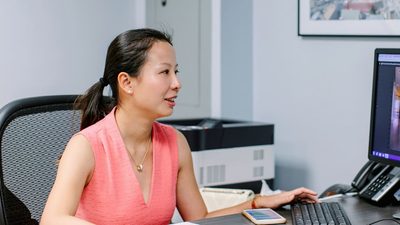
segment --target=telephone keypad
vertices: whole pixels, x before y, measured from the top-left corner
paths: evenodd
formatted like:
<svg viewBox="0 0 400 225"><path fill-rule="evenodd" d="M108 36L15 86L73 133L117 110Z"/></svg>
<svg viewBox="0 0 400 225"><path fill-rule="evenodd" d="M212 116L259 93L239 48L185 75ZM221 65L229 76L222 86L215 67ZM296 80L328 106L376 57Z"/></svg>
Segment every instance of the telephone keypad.
<svg viewBox="0 0 400 225"><path fill-rule="evenodd" d="M366 196L373 197L378 191L382 189L382 187L386 185L390 180L393 177L389 175L381 175L372 183L364 193Z"/></svg>

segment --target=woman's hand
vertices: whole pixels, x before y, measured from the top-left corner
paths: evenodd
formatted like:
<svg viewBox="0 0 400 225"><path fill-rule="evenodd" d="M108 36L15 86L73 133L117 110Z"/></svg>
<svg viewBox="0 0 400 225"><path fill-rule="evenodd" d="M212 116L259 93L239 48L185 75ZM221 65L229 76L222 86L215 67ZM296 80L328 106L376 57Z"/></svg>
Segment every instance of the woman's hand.
<svg viewBox="0 0 400 225"><path fill-rule="evenodd" d="M314 203L319 202L318 198L317 197L317 193L313 191L303 187L302 188L298 188L290 191L283 192L278 194L266 196L256 196L254 200L254 204L256 208L277 208L283 205L298 201L309 203Z"/></svg>

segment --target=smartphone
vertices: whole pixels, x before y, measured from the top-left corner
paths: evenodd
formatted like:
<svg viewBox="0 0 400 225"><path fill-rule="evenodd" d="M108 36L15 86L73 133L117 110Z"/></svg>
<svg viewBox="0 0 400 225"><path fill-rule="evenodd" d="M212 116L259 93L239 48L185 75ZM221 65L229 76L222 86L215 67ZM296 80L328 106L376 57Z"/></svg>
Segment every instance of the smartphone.
<svg viewBox="0 0 400 225"><path fill-rule="evenodd" d="M286 219L279 214L273 210L269 208L261 208L259 209L248 209L243 211L242 214L244 215L254 223L257 224L273 224L286 223Z"/></svg>

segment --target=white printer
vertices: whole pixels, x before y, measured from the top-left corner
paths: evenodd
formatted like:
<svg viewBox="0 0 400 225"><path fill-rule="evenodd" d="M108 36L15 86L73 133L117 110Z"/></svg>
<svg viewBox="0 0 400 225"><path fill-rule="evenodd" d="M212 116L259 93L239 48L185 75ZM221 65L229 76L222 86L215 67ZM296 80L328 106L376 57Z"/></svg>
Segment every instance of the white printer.
<svg viewBox="0 0 400 225"><path fill-rule="evenodd" d="M261 184L260 180L265 180L271 188L273 186L274 172L274 154L273 150L274 132L274 125L262 123L208 118L198 119L167 120L159 122L171 125L183 133L187 139L191 148L196 179L200 187L211 187L240 188L251 189L256 193L260 192Z"/></svg>

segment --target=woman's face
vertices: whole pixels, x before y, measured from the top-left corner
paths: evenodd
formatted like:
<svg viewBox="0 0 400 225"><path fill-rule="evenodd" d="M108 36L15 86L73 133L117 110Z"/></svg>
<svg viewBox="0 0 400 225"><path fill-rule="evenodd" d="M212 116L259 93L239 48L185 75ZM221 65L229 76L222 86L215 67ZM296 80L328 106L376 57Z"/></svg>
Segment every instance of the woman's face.
<svg viewBox="0 0 400 225"><path fill-rule="evenodd" d="M151 116L157 118L163 117L171 115L175 106L175 100L180 89L181 85L177 77L177 66L175 50L168 42L160 41L153 44L150 50L148 51L146 60L141 69L139 76L134 78L133 87L133 97L137 107L141 108L147 116Z"/></svg>

